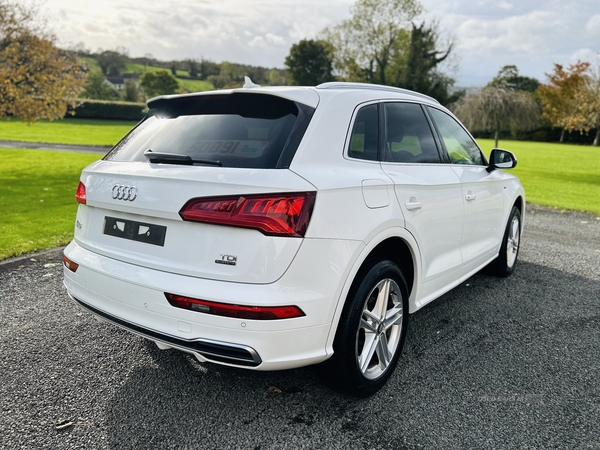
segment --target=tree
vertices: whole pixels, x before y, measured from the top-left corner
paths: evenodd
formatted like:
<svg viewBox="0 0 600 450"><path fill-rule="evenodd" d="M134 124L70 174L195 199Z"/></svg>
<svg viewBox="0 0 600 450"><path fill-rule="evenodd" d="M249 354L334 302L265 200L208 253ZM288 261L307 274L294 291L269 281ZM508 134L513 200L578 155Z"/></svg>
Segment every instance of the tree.
<svg viewBox="0 0 600 450"><path fill-rule="evenodd" d="M574 116L576 112L577 106L575 99L575 93L582 88L585 82L585 77L589 67L589 63L579 61L575 64L571 65L565 70L563 66L559 64L554 63L554 72L547 75L549 83L540 85L536 92L540 99L542 104L542 117L550 122L553 127L562 128L560 142L563 142L565 129L570 131L577 128L577 121Z"/></svg>
<svg viewBox="0 0 600 450"><path fill-rule="evenodd" d="M600 146L600 55L598 55L594 65L590 65L588 72L584 77L584 81L577 89L574 94L575 112L566 127L587 133L593 129L597 129L592 146Z"/></svg>
<svg viewBox="0 0 600 450"><path fill-rule="evenodd" d="M470 129L474 131L494 131L495 147L498 147L499 133L503 131L515 132L521 130L530 130L538 126L540 114L538 104L530 94L503 87L488 86L475 93L469 94L459 100L451 106L452 110L461 121Z"/></svg>
<svg viewBox="0 0 600 450"><path fill-rule="evenodd" d="M119 95L116 90L106 83L104 75L100 72L96 70L88 75L88 78L83 91L80 96L83 98L103 100L112 100L119 99Z"/></svg>
<svg viewBox="0 0 600 450"><path fill-rule="evenodd" d="M155 60L152 54L150 53L146 53L142 59L144 67L144 72L147 70L147 66L151 65L152 62L155 61Z"/></svg>
<svg viewBox="0 0 600 450"><path fill-rule="evenodd" d="M140 76L140 86L148 98L154 97L160 95L175 94L179 86L177 80L169 73L165 70L161 70L154 72L146 72Z"/></svg>
<svg viewBox="0 0 600 450"><path fill-rule="evenodd" d="M273 69L268 72L268 76L269 84L272 86L278 86L285 85L285 79L284 77L280 75L279 71L277 69Z"/></svg>
<svg viewBox="0 0 600 450"><path fill-rule="evenodd" d="M416 20L423 10L418 0L357 0L351 11L352 17L336 26L325 30L323 36L333 47L333 66L336 74L343 80L383 84L415 90L434 97L444 104L450 100L449 88L455 83L453 79L440 71L439 65L448 59L453 48L452 41L445 47L440 41L436 23L416 25Z"/></svg>
<svg viewBox="0 0 600 450"><path fill-rule="evenodd" d="M394 85L420 92L433 97L442 103L447 103L449 96L449 89L455 81L437 70L438 65L448 58L453 47L451 42L445 50L439 50L438 36L434 25L427 27L424 23L419 26L412 25L410 39L405 66L403 70L398 70L398 78Z"/></svg>
<svg viewBox="0 0 600 450"><path fill-rule="evenodd" d="M74 107L77 103L76 99L82 88L86 78L84 67L73 53L58 49L55 45L55 36L45 31L43 22L38 21L35 9L19 4L10 3L5 0L0 0L0 117L11 115L30 123L42 118L55 119L63 117L69 107Z"/></svg>
<svg viewBox="0 0 600 450"><path fill-rule="evenodd" d="M496 76L487 86L498 86L511 88L518 91L522 91L534 93L540 85L540 83L537 79L520 75L517 66L513 65L506 65L501 68Z"/></svg>
<svg viewBox="0 0 600 450"><path fill-rule="evenodd" d="M196 61L192 59L190 59L188 60L189 72L189 76L193 78L196 78L198 75L198 71L196 63Z"/></svg>
<svg viewBox="0 0 600 450"><path fill-rule="evenodd" d="M121 52L107 50L100 53L95 57L102 71L105 76L119 76L121 72L125 68L127 60L127 55Z"/></svg>
<svg viewBox="0 0 600 450"><path fill-rule="evenodd" d="M405 53L410 40L410 34L408 29L414 19L422 12L422 8L418 0L357 0L351 9L352 17L335 26L324 31L324 37L333 47L333 65L343 79L352 80L353 76L360 75L356 70L357 66L362 70L365 81L372 83L388 84L397 77L399 55Z"/></svg>
<svg viewBox="0 0 600 450"><path fill-rule="evenodd" d="M132 102L136 103L140 101L140 94L138 85L134 79L130 78L125 82L123 92L123 100L127 102Z"/></svg>
<svg viewBox="0 0 600 450"><path fill-rule="evenodd" d="M328 45L325 41L317 40L303 40L291 46L289 55L285 59L285 64L287 67L287 74L288 80L291 85L313 86L326 82L333 81L332 70L332 59L330 50Z"/></svg>
<svg viewBox="0 0 600 450"><path fill-rule="evenodd" d="M202 58L200 64L199 74L199 78L204 80L208 78L209 76L214 75L218 75L220 71L220 66L216 63Z"/></svg>

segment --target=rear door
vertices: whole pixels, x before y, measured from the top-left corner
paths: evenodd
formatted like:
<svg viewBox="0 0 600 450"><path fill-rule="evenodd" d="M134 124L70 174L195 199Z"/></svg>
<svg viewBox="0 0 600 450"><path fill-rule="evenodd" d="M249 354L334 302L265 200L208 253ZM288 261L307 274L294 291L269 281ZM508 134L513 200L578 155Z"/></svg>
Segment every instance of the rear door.
<svg viewBox="0 0 600 450"><path fill-rule="evenodd" d="M422 260L423 272L421 291L419 296L425 301L446 285L456 279L462 265L461 244L464 222L464 209L460 179L450 165L443 163L425 113L419 104L404 102L382 103L383 139L381 146L383 150L382 167L394 183L396 196L405 217L406 227L415 237L419 245Z"/></svg>

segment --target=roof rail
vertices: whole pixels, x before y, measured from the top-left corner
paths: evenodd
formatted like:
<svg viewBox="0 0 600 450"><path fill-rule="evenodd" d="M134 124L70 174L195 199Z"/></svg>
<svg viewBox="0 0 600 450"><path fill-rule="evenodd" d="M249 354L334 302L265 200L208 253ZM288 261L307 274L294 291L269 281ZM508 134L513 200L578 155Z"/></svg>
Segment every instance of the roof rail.
<svg viewBox="0 0 600 450"><path fill-rule="evenodd" d="M326 82L328 83L323 83L316 86L317 89L355 89L376 90L380 90L411 95L427 99L439 104L439 101L427 95L406 89L383 85L363 83L347 82Z"/></svg>

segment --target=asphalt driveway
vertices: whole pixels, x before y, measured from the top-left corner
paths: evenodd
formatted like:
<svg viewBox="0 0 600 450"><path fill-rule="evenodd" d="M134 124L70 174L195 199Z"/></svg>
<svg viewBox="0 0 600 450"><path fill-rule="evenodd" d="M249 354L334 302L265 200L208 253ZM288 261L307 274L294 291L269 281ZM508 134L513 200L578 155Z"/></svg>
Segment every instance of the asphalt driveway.
<svg viewBox="0 0 600 450"><path fill-rule="evenodd" d="M386 387L372 398L359 400L338 393L323 385L310 368L272 373L255 372L197 363L193 357L177 351L161 351L142 339L99 322L70 302L62 285L61 256L58 250L0 265L0 449L126 448L375 449L537 448L600 449L600 220L592 216L535 209L528 216L519 262L515 274L506 280L479 274L410 317L406 345L397 370Z"/></svg>

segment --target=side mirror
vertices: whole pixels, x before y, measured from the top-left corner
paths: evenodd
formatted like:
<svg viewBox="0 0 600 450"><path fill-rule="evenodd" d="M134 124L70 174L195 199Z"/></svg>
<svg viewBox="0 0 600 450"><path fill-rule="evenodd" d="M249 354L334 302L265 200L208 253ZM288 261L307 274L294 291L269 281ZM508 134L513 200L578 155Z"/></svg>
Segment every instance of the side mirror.
<svg viewBox="0 0 600 450"><path fill-rule="evenodd" d="M515 168L517 164L517 160L513 153L509 151L501 149L496 148L491 151L489 164L486 171L491 172L498 168L505 169Z"/></svg>

